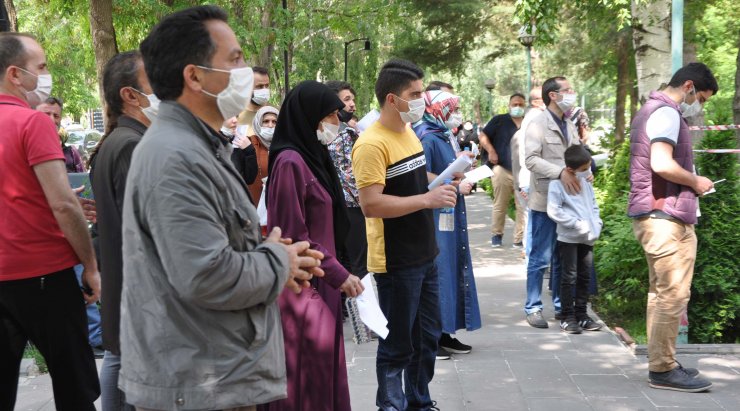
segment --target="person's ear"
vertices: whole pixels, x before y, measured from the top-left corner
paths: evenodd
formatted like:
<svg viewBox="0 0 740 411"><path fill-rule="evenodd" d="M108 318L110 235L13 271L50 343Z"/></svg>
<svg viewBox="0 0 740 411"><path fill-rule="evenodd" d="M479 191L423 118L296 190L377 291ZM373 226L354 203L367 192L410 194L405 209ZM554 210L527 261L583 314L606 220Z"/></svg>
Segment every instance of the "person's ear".
<svg viewBox="0 0 740 411"><path fill-rule="evenodd" d="M141 104L138 97L138 93L130 87L124 87L119 90L119 94L121 98L123 103L135 106L141 106Z"/></svg>
<svg viewBox="0 0 740 411"><path fill-rule="evenodd" d="M200 69L197 66L190 64L184 67L183 71L184 87L189 89L196 93L200 93L203 89L202 84L204 74L204 70Z"/></svg>
<svg viewBox="0 0 740 411"><path fill-rule="evenodd" d="M388 93L385 98L385 103L388 104L394 104L395 106L395 97L392 93Z"/></svg>

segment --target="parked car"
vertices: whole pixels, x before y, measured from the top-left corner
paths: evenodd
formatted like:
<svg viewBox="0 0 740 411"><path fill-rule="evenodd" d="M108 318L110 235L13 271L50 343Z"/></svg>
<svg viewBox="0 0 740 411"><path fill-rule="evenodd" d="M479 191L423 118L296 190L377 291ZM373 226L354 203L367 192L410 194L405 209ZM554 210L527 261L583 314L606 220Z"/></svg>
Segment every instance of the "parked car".
<svg viewBox="0 0 740 411"><path fill-rule="evenodd" d="M94 129L86 129L82 130L68 131L69 136L67 141L67 145L75 147L79 153L84 163L86 163L89 156L90 151L95 147L102 137L101 133Z"/></svg>

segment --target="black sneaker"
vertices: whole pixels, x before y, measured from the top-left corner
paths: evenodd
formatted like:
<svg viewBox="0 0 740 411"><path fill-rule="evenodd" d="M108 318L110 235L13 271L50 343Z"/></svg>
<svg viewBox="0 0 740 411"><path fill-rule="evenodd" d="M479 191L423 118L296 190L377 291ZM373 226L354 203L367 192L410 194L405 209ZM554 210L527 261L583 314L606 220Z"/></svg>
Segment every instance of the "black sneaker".
<svg viewBox="0 0 740 411"><path fill-rule="evenodd" d="M583 330L592 331L597 331L601 329L602 328L602 324L600 324L594 321L589 317L584 318L586 319L580 320L579 319L578 324Z"/></svg>
<svg viewBox="0 0 740 411"><path fill-rule="evenodd" d="M562 313L562 311L556 311L554 315L554 318L559 321L561 321L565 318Z"/></svg>
<svg viewBox="0 0 740 411"><path fill-rule="evenodd" d="M649 386L658 389L672 390L684 392L702 392L707 390L712 387L712 383L699 377L692 377L681 367L677 367L672 370L665 372L649 372Z"/></svg>
<svg viewBox="0 0 740 411"><path fill-rule="evenodd" d="M677 368L681 369L687 374L691 377L695 377L699 374L699 370L695 368L688 368L684 367L677 361L675 362L679 365L678 366Z"/></svg>
<svg viewBox="0 0 740 411"><path fill-rule="evenodd" d="M573 320L571 321L562 320L560 324L561 330L567 333L572 334L579 334L583 331L578 322Z"/></svg>
<svg viewBox="0 0 740 411"><path fill-rule="evenodd" d="M491 246L494 248L502 247L502 235L493 235L491 239Z"/></svg>
<svg viewBox="0 0 740 411"><path fill-rule="evenodd" d="M546 320L545 321L540 310L526 315L526 319L530 326L537 328L548 328L549 326Z"/></svg>
<svg viewBox="0 0 740 411"><path fill-rule="evenodd" d="M448 351L441 347L439 347L436 356L436 360L448 360L451 358L451 354Z"/></svg>
<svg viewBox="0 0 740 411"><path fill-rule="evenodd" d="M472 348L471 346L462 343L457 339L452 337L448 334L444 334L443 333L438 346L450 353L459 354L467 354L471 352Z"/></svg>
<svg viewBox="0 0 740 411"><path fill-rule="evenodd" d="M429 410L432 411L440 411L440 410L437 406L437 402L433 400L432 399L432 404Z"/></svg>
<svg viewBox="0 0 740 411"><path fill-rule="evenodd" d="M512 244L512 247L515 248L523 248L523 242L519 241L521 242L516 242Z"/></svg>

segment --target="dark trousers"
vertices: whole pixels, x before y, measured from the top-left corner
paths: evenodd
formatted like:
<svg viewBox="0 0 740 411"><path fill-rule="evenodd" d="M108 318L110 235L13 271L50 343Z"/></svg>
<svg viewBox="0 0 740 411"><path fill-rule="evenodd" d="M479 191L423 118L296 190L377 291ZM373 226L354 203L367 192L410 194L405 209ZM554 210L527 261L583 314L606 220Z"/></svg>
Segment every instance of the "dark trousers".
<svg viewBox="0 0 740 411"><path fill-rule="evenodd" d="M587 306L589 294L589 286L591 273L593 262L593 246L584 244L567 243L558 241L557 248L560 256L560 260L562 271L560 281L560 299L563 317L566 321L581 320L587 318Z"/></svg>
<svg viewBox="0 0 740 411"><path fill-rule="evenodd" d="M431 409L432 402L428 386L433 377L438 343L441 333L438 276L434 261L421 266L399 270L392 270L387 273L374 275L378 289L379 306L388 320L389 333L386 339L379 339L376 363L378 386L376 405L383 411L407 410L412 411Z"/></svg>
<svg viewBox="0 0 740 411"><path fill-rule="evenodd" d="M13 410L16 399L20 364L28 340L36 346L46 361L52 381L56 410L61 411L95 411L93 403L100 393L97 371L92 349L88 341L87 320L84 300L73 269L69 268L55 273L24 280L0 281L0 410Z"/></svg>
<svg viewBox="0 0 740 411"><path fill-rule="evenodd" d="M346 260L347 262L345 266L352 274L362 278L368 273L367 268L367 243L365 218L360 207L348 207L347 212L350 224L348 233L345 244Z"/></svg>

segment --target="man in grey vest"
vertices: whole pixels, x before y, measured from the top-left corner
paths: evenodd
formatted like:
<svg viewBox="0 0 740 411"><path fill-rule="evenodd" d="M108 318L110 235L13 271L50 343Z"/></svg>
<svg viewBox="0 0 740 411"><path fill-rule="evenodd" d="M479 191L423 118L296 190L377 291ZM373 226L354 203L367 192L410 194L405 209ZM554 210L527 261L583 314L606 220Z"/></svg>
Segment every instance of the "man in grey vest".
<svg viewBox="0 0 740 411"><path fill-rule="evenodd" d="M650 387L687 392L701 392L711 388L711 382L697 377L698 370L683 367L675 359L675 348L680 316L689 300L697 248L694 226L697 222L698 195L704 194L714 186L709 179L695 175L691 139L688 125L685 118L701 113L703 104L718 91L717 81L708 67L701 63L691 63L677 71L664 91L653 91L633 120L631 130L631 162L630 175L631 187L627 214L633 218L633 231L645 252L650 272L647 305L647 327Z"/></svg>

